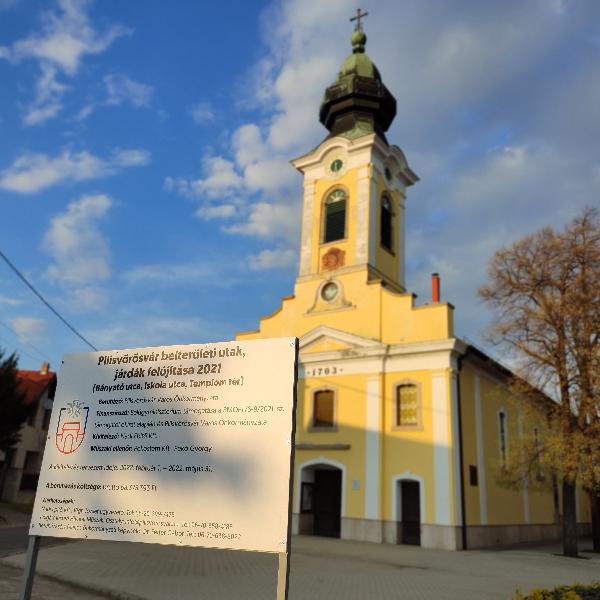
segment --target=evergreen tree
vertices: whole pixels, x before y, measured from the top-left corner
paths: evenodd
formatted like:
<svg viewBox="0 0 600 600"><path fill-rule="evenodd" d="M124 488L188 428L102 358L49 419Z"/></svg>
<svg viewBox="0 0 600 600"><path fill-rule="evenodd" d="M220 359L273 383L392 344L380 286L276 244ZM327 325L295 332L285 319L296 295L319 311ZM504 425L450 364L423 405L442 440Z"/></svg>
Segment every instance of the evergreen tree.
<svg viewBox="0 0 600 600"><path fill-rule="evenodd" d="M0 492L1 492L4 476L11 454L11 450L20 440L20 428L31 412L31 407L26 405L24 395L18 391L17 368L17 357L14 353L4 359L4 351L0 348L0 451L4 452L6 459L0 467Z"/></svg>

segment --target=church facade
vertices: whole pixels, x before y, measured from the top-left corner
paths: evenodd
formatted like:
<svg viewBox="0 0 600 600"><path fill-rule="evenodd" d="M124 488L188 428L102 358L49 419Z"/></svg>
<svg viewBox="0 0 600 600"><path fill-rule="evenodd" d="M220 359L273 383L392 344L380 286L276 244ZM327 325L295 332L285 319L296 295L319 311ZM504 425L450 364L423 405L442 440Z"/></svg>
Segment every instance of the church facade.
<svg viewBox="0 0 600 600"><path fill-rule="evenodd" d="M304 176L304 189L299 267L293 295L284 298L275 313L260 319L259 329L238 334L240 340L296 335L301 340L294 475L293 532L376 542L418 544L429 548L462 549L558 537L560 504L550 482L530 488L527 482L510 490L498 482L497 474L510 458L510 448L523 434L519 406L507 389L508 372L477 349L453 335L453 305L440 300L438 276L432 276L432 301L418 306L405 281L405 214L408 189L419 181L401 149L389 143L385 134L396 114L396 102L365 50L366 35L359 29L352 34L353 53L344 61L335 82L326 90L319 117L330 133L315 149L291 162ZM578 494L578 518L583 524L591 519L585 495Z"/></svg>

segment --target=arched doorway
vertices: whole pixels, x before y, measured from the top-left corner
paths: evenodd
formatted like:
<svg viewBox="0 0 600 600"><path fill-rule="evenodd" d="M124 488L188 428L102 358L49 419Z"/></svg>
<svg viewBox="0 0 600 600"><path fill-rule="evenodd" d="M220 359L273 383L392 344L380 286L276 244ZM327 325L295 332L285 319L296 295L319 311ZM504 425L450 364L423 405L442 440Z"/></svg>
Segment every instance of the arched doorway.
<svg viewBox="0 0 600 600"><path fill-rule="evenodd" d="M303 465L300 470L300 506L299 533L313 535L340 538L342 509L343 469L336 465L328 462L316 462Z"/></svg>
<svg viewBox="0 0 600 600"><path fill-rule="evenodd" d="M422 487L423 484L421 478L414 476L400 476L394 479L394 519L397 523L397 544L417 545L421 545L421 523L423 515L422 504L423 506Z"/></svg>

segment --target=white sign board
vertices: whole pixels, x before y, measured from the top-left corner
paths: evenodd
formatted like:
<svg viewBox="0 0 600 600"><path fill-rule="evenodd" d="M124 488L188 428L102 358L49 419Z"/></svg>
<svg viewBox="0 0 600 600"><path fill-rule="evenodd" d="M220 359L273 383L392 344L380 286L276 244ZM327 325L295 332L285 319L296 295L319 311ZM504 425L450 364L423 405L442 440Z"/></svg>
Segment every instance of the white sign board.
<svg viewBox="0 0 600 600"><path fill-rule="evenodd" d="M277 552L285 552L287 542L295 378L296 338L287 338L199 345L160 347L67 355L60 371L29 535L117 540Z"/></svg>

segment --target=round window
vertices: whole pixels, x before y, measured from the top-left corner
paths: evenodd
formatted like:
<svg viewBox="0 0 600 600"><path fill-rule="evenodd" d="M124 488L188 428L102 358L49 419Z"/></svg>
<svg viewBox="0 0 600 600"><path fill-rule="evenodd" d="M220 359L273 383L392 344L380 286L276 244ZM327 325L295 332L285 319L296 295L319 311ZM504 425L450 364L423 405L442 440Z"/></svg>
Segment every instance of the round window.
<svg viewBox="0 0 600 600"><path fill-rule="evenodd" d="M333 160L331 164L330 165L330 170L335 173L339 172L342 168L343 166L343 162L340 158Z"/></svg>
<svg viewBox="0 0 600 600"><path fill-rule="evenodd" d="M321 290L321 296L325 301L329 302L335 299L338 294L339 290L338 285L332 282L328 282Z"/></svg>

